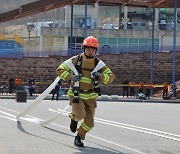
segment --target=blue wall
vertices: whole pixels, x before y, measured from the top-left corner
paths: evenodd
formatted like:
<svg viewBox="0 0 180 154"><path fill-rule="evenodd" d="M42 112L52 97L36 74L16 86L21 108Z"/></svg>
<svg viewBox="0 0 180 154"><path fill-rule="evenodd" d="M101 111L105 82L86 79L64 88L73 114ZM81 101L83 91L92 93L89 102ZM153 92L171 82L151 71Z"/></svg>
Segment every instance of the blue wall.
<svg viewBox="0 0 180 154"><path fill-rule="evenodd" d="M23 58L23 46L20 44L12 40L0 40L0 58Z"/></svg>

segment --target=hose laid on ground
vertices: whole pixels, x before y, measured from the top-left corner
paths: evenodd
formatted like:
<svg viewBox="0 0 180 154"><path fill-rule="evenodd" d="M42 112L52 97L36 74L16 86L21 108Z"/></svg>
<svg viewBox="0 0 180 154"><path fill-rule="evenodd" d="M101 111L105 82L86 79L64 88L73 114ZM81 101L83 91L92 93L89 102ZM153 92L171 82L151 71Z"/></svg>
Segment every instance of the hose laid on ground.
<svg viewBox="0 0 180 154"><path fill-rule="evenodd" d="M26 108L22 111L16 116L17 121L21 120L20 119L20 117L24 116L37 105L49 94L59 81L60 79L59 75L50 86L40 95Z"/></svg>

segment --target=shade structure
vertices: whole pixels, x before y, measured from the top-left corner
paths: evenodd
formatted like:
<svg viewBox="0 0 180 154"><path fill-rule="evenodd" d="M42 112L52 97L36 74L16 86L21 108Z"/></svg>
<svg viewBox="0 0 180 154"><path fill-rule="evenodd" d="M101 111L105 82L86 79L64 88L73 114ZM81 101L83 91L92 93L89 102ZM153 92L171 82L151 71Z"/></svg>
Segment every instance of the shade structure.
<svg viewBox="0 0 180 154"><path fill-rule="evenodd" d="M42 12L54 9L56 8L74 4L75 5L85 5L85 1L83 0L39 0L37 1L23 5L16 9L6 12L0 14L0 23L8 21L13 20L27 16L28 16ZM100 3L98 4L101 5L111 5L130 6L138 7L153 8L174 8L174 1L172 0L88 0L88 4ZM180 7L180 0L177 0L177 7Z"/></svg>

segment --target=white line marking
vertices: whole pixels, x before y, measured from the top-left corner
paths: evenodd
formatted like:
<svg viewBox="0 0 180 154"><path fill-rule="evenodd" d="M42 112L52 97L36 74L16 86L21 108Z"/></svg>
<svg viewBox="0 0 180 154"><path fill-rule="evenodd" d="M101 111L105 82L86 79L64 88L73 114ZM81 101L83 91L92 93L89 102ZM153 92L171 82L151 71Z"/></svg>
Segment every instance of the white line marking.
<svg viewBox="0 0 180 154"><path fill-rule="evenodd" d="M68 105L61 111L60 111L55 115L46 120L40 122L42 123L39 124L43 125L46 125L57 119L62 113L64 111L69 108L69 105Z"/></svg>
<svg viewBox="0 0 180 154"><path fill-rule="evenodd" d="M20 113L14 110L12 110L8 108L6 108L2 106L0 106L0 108L13 112L18 113Z"/></svg>
<svg viewBox="0 0 180 154"><path fill-rule="evenodd" d="M7 115L7 116L0 116L14 121L17 121L16 116L6 112L2 111L0 111L0 113ZM22 121L23 120L29 121L35 123L40 124L40 122L41 120L37 118L28 118L22 117ZM7 117L8 115L10 117Z"/></svg>
<svg viewBox="0 0 180 154"><path fill-rule="evenodd" d="M96 118L95 119L106 122L116 124L125 126L135 128L149 131L158 133L165 134L171 136L177 137L180 138L180 135L178 135L170 133L157 130L155 130L147 128L137 126L133 125L126 124L113 121L107 120Z"/></svg>
<svg viewBox="0 0 180 154"><path fill-rule="evenodd" d="M180 142L180 135L178 135L174 134L161 131L145 128L132 125L125 124L107 120L96 118L95 117L95 121L100 123L112 126L117 127L123 128L135 131L144 133L160 137L164 138L169 139ZM38 123L37 121L42 119L40 119L33 117L35 118L33 122L32 118L31 120L26 119L28 118L23 118L23 120L26 120L32 122ZM62 111L62 114L68 115L69 112L65 111ZM49 109L49 110L55 112L59 112L50 108ZM60 125L53 123L52 123L53 125L60 126ZM12 117L12 115L7 113L6 114ZM1 111L1 113L6 113L2 111ZM68 129L70 128L64 127L62 127ZM12 111L14 112L14 110L10 110ZM175 136L173 137L169 137L171 136ZM2 107L5 109L7 108ZM13 117L15 117L14 114ZM177 137L179 138L174 138ZM9 110L11 109L7 109ZM169 136L167 136L168 134ZM109 142L111 142L110 140ZM12 121L12 118L11 119ZM163 135L164 134L166 135Z"/></svg>
<svg viewBox="0 0 180 154"><path fill-rule="evenodd" d="M21 119L27 121L32 122L38 124L40 124L42 120L38 118L31 118L21 117ZM17 120L17 119L16 118L16 120Z"/></svg>
<svg viewBox="0 0 180 154"><path fill-rule="evenodd" d="M32 116L28 115L25 116L30 117L32 118L29 118L23 117L20 119L24 120L39 124L41 124L39 123L43 120L42 119L36 118ZM6 112L2 111L0 111L1 113L9 116L16 119L14 120L17 121L16 116ZM20 113L14 110L11 110L11 109L0 106L0 108L2 108L9 111L17 113Z"/></svg>
<svg viewBox="0 0 180 154"><path fill-rule="evenodd" d="M10 111L16 113L20 113L18 111L12 110L11 109L0 106L0 108ZM34 118L36 118L30 115L25 115L28 117ZM13 116L14 116L14 115L13 114ZM23 119L23 118L22 117L22 119ZM37 119L38 119L38 118L37 117ZM40 118L40 120L41 120L41 119Z"/></svg>
<svg viewBox="0 0 180 154"><path fill-rule="evenodd" d="M123 126L118 125L105 122L97 120L95 121L103 124L111 125L112 126L119 127L127 129L132 130L139 132L140 132L152 135L164 138L174 140L180 142L180 139L172 137L170 137L168 136L155 133L148 131L150 132L142 130L138 129L140 130L134 128Z"/></svg>
<svg viewBox="0 0 180 154"><path fill-rule="evenodd" d="M119 127L131 130L140 132L152 135L157 136L168 139L174 140L180 142L180 135L178 135L174 134L161 131L150 129L136 126L132 125L124 124L125 123L120 123L112 121L102 119L96 118L95 117L95 121L101 123L108 125L115 126L115 127ZM62 114L68 115L69 113L70 112L64 111L63 110ZM51 111L56 112L58 112L52 109L49 109ZM178 138L175 138L176 137Z"/></svg>
<svg viewBox="0 0 180 154"><path fill-rule="evenodd" d="M142 152L135 149L130 148L122 145L108 140L95 136L88 134L87 135L89 136L100 140L114 145L117 146L118 146L125 149L135 152L141 154L146 154ZM70 128L63 126L53 123L50 124L63 128L70 130L68 129ZM0 117L3 117L14 121L17 122L17 119L16 118L12 118L1 116ZM13 112L17 113L19 112L9 109L3 107L4 109L11 110ZM25 118L23 118L23 120L28 120ZM33 117L37 119L39 118ZM34 122L32 121L30 120L30 122ZM42 120L41 118L40 120Z"/></svg>
<svg viewBox="0 0 180 154"><path fill-rule="evenodd" d="M87 134L89 136L100 140L114 145L121 147L125 149L127 149L131 151L133 151L140 154L146 154L142 152L135 149L130 148L126 146L113 142L99 137L93 135Z"/></svg>
<svg viewBox="0 0 180 154"><path fill-rule="evenodd" d="M0 115L1 118L3 118L11 120L16 122L18 121L14 118L9 117L5 116L2 116Z"/></svg>
<svg viewBox="0 0 180 154"><path fill-rule="evenodd" d="M8 113L6 112L0 111L1 113L9 116L15 118L16 116Z"/></svg>
<svg viewBox="0 0 180 154"><path fill-rule="evenodd" d="M89 136L93 138L95 138L102 141L109 143L122 148L135 152L141 154L146 154L142 152L135 149L130 148L126 146L119 144L115 142L113 142L109 140L104 139L93 135L87 134L87 136ZM69 128L67 127L62 126L54 123L52 123L53 125L64 128L69 130Z"/></svg>

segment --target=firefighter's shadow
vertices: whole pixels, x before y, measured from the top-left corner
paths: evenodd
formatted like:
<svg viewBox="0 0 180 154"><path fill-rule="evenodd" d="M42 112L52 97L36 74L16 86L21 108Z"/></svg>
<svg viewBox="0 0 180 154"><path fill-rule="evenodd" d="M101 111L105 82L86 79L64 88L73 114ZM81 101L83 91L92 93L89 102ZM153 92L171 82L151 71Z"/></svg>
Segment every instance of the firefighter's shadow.
<svg viewBox="0 0 180 154"><path fill-rule="evenodd" d="M90 154L94 153L103 154L112 154L116 153L121 154L125 154L121 152L105 146L100 144L89 141L87 141L87 142L95 144L99 146L99 147L106 148L104 149L97 148L85 146L86 147L78 147L80 148L76 147L76 149L77 149L83 153ZM74 137L74 136L67 134L51 128L44 126L43 127L45 128L52 131L66 135L73 137ZM75 154L80 152L73 152Z"/></svg>
<svg viewBox="0 0 180 154"><path fill-rule="evenodd" d="M101 154L115 154L113 153L120 154L125 154L121 152L108 147L104 146L100 144L96 144L101 147L103 148L101 149L102 148L98 148L86 146L82 148L83 147L79 147L78 150L82 152L80 153L92 154L96 153ZM75 152L72 154L77 154L80 152Z"/></svg>
<svg viewBox="0 0 180 154"><path fill-rule="evenodd" d="M72 146L71 146L64 144L60 142L55 141L45 137L40 136L30 133L23 128L21 124L22 123L18 121L17 124L17 128L22 132L28 135L29 135L42 139L53 142L54 143L60 144L71 148L76 149ZM73 136L62 132L58 132L65 135L71 136Z"/></svg>
<svg viewBox="0 0 180 154"><path fill-rule="evenodd" d="M21 122L17 122L17 128L22 132L29 135L39 138L49 141L59 144L63 145L70 148L75 149L83 153L90 154L94 153L103 154L112 154L116 153L121 154L125 154L121 152L105 146L100 144L89 141L87 141L87 142L98 145L99 147L103 147L101 148L90 147L86 146L82 148L82 147L79 148L74 146L74 145L72 146L65 144L64 143L55 141L44 137L40 136L30 133L23 128L21 124ZM53 131L57 133L63 134L64 135L69 136L74 138L74 136L60 131L44 126L42 127L45 128L51 131ZM74 152L74 154L75 154L80 152Z"/></svg>

